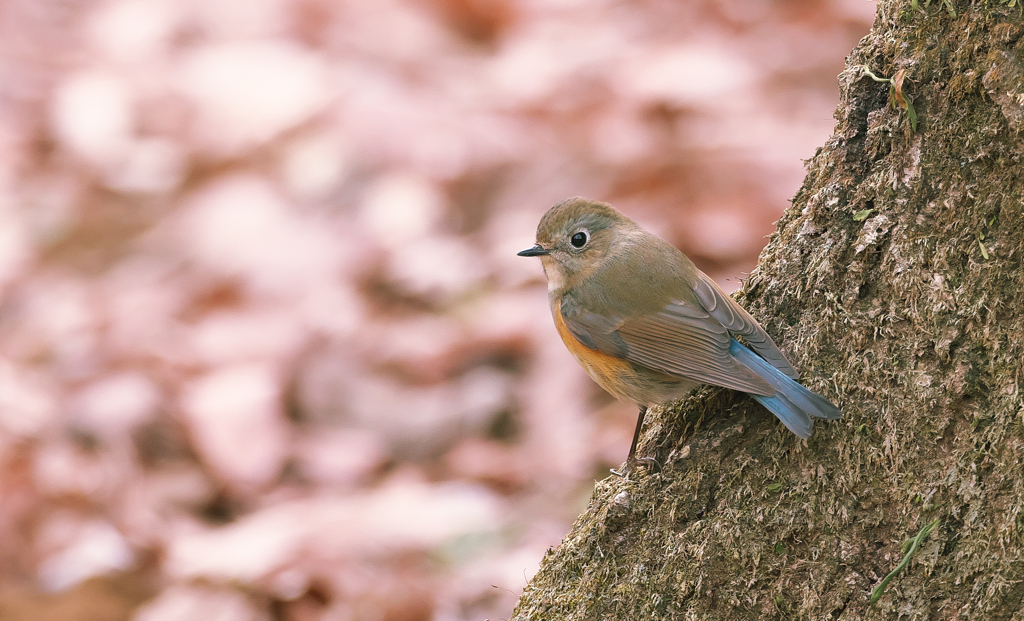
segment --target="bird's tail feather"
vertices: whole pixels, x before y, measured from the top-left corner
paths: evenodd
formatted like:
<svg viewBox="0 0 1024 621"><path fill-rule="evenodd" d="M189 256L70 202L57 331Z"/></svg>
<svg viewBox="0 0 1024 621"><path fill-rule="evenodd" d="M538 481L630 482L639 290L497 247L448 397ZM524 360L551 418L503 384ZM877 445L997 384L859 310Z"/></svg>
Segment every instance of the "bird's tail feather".
<svg viewBox="0 0 1024 621"><path fill-rule="evenodd" d="M751 394L751 396L778 417L788 429L801 438L810 438L813 426L812 417L834 420L842 416L841 411L827 399L809 390L784 374L735 340L731 339L730 354L741 364L769 383L776 391L775 395L769 396Z"/></svg>

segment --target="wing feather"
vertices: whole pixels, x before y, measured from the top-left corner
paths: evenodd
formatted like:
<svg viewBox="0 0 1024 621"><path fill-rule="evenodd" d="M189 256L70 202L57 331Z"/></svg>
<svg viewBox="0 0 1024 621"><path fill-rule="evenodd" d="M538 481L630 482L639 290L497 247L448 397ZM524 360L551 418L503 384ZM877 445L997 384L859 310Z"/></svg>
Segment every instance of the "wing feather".
<svg viewBox="0 0 1024 621"><path fill-rule="evenodd" d="M741 336L751 348L778 370L793 379L798 379L799 375L770 337L749 313L727 295L709 277L698 271L698 278L694 287L694 292L701 306L727 330L733 334Z"/></svg>
<svg viewBox="0 0 1024 621"><path fill-rule="evenodd" d="M571 333L586 346L668 374L679 376L698 382L716 385L760 395L772 395L775 391L766 381L735 360L729 352L730 338L728 330L708 312L696 305L683 302L672 302L660 312L635 318L609 318L592 314L576 312L574 305L563 298L561 309L563 319Z"/></svg>

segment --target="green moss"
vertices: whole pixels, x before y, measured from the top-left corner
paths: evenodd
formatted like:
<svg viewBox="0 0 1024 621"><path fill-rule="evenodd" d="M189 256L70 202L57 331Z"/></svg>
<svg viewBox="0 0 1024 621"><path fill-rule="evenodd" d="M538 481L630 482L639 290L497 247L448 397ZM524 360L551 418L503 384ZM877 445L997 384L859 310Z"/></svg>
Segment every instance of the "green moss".
<svg viewBox="0 0 1024 621"><path fill-rule="evenodd" d="M1024 353L1024 173L1024 146L1012 100L996 96L1024 74L1024 25L1016 10L994 3L972 6L956 2L957 17L930 8L926 19L896 19L906 2L882 1L873 32L854 50L842 75L836 133L809 163L808 175L742 292L743 302L787 350L809 386L835 400L846 414L840 422L820 424L807 443L794 437L753 401L737 393L705 388L667 409L655 409L640 450L665 464L661 472L599 482L589 506L560 546L547 556L515 612L514 619L855 619L1008 618L1021 608L1024 591L1024 413L1020 386ZM882 76L904 69L920 121L917 134L887 102L887 85L875 83L853 68L867 64ZM902 559L901 547L908 536L936 518L943 520L874 605L868 607L868 594ZM978 250L979 233L983 233L988 259Z"/></svg>

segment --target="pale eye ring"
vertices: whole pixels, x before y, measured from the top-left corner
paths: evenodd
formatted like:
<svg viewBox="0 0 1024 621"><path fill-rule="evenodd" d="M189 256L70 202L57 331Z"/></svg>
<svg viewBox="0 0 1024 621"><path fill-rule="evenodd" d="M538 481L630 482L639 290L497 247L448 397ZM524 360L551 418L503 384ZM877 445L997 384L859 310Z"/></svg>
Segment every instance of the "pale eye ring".
<svg viewBox="0 0 1024 621"><path fill-rule="evenodd" d="M578 248L582 248L586 244L588 240L588 236L586 232L582 231L578 231L570 238L570 242L573 247Z"/></svg>

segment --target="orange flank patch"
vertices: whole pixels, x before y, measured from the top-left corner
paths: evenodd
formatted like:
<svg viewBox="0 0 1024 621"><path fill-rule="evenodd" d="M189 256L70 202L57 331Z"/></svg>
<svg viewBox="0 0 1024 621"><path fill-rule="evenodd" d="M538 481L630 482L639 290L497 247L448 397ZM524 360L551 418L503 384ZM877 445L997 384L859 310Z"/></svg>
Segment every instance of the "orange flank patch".
<svg viewBox="0 0 1024 621"><path fill-rule="evenodd" d="M557 332L568 350L593 379L604 389L617 398L631 400L626 396L629 392L627 379L637 375L628 361L585 346L576 339L568 329L561 314L559 306L555 305L552 310Z"/></svg>

